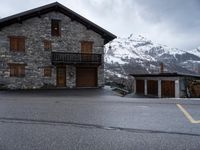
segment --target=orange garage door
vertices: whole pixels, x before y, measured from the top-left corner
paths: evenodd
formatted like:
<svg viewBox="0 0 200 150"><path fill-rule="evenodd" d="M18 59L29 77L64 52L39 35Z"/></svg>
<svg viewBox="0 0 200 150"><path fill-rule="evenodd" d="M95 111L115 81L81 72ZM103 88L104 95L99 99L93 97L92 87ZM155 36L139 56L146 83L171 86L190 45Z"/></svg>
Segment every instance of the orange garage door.
<svg viewBox="0 0 200 150"><path fill-rule="evenodd" d="M147 89L148 95L151 95L158 96L158 81L152 80L148 80L147 83Z"/></svg>
<svg viewBox="0 0 200 150"><path fill-rule="evenodd" d="M162 81L161 83L162 89L161 87L162 93L162 97L175 97L175 82L173 81Z"/></svg>
<svg viewBox="0 0 200 150"><path fill-rule="evenodd" d="M139 94L144 94L144 80L136 80L136 93Z"/></svg>
<svg viewBox="0 0 200 150"><path fill-rule="evenodd" d="M76 83L77 87L97 87L97 68L95 67L77 67L76 72Z"/></svg>

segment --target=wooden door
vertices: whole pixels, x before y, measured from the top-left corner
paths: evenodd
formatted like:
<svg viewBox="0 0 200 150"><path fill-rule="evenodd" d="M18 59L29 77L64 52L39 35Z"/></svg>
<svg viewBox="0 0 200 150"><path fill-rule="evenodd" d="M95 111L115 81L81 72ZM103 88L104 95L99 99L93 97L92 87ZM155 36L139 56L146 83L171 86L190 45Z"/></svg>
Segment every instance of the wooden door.
<svg viewBox="0 0 200 150"><path fill-rule="evenodd" d="M66 66L64 65L62 66L57 66L57 86L60 87L66 87Z"/></svg>
<svg viewBox="0 0 200 150"><path fill-rule="evenodd" d="M96 87L97 85L97 67L77 67L76 72L76 86L79 87Z"/></svg>
<svg viewBox="0 0 200 150"><path fill-rule="evenodd" d="M158 96L158 81L154 80L148 80L147 83L147 91L148 95L151 95Z"/></svg>
<svg viewBox="0 0 200 150"><path fill-rule="evenodd" d="M90 54L92 53L93 42L88 41L85 41L81 42L81 53L85 53Z"/></svg>
<svg viewBox="0 0 200 150"><path fill-rule="evenodd" d="M144 80L136 80L136 93L139 94L143 94L144 96Z"/></svg>
<svg viewBox="0 0 200 150"><path fill-rule="evenodd" d="M85 42L81 42L81 49L82 57L82 61L85 61L86 62L91 60L92 58L92 54L91 56L93 47L93 42L87 41L83 41Z"/></svg>
<svg viewBox="0 0 200 150"><path fill-rule="evenodd" d="M175 82L173 81L162 81L161 84L161 88L162 92L161 90L162 96L163 97L175 97Z"/></svg>

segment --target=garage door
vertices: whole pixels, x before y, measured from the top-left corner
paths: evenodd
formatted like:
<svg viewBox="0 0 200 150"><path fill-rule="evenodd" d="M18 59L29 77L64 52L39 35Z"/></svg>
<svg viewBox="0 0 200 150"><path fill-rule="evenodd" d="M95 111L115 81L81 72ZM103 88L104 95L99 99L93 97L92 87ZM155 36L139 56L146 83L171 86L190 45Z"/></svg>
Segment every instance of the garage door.
<svg viewBox="0 0 200 150"><path fill-rule="evenodd" d="M148 80L147 83L147 87L148 95L151 95L158 96L158 82L154 80Z"/></svg>
<svg viewBox="0 0 200 150"><path fill-rule="evenodd" d="M139 94L144 94L144 80L136 80L136 93Z"/></svg>
<svg viewBox="0 0 200 150"><path fill-rule="evenodd" d="M97 85L97 68L95 67L96 68L92 67L93 68L87 67L77 67L76 72L76 83L77 87L96 87Z"/></svg>
<svg viewBox="0 0 200 150"><path fill-rule="evenodd" d="M163 97L175 97L175 82L173 81L162 81L161 83L162 89L161 87L162 92L161 90L162 96Z"/></svg>

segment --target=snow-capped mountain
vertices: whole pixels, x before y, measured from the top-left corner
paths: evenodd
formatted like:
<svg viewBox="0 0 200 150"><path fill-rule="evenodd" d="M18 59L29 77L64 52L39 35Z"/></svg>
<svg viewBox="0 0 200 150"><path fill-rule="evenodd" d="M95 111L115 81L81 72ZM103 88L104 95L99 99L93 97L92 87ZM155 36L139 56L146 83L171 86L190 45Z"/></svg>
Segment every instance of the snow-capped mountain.
<svg viewBox="0 0 200 150"><path fill-rule="evenodd" d="M159 72L159 67L161 62L164 63L164 67L166 72L193 73L200 73L200 47L194 50L190 50L186 51L175 48L171 48L165 45L158 44L151 41L140 35L135 38L132 33L128 38L121 38L119 37L106 45L105 48L105 63L106 75L114 75L119 77L121 76L125 76L130 73L154 73Z"/></svg>

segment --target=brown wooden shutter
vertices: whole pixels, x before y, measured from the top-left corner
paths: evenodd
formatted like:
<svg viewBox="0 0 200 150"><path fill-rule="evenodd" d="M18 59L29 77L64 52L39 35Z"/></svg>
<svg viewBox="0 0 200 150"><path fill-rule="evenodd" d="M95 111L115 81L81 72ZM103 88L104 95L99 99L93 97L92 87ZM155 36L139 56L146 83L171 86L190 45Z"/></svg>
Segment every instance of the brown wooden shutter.
<svg viewBox="0 0 200 150"><path fill-rule="evenodd" d="M25 65L23 64L9 64L10 66L10 77L24 77L25 75Z"/></svg>
<svg viewBox="0 0 200 150"><path fill-rule="evenodd" d="M18 67L18 77L24 77L25 75L25 65L20 65L16 66Z"/></svg>
<svg viewBox="0 0 200 150"><path fill-rule="evenodd" d="M10 65L10 77L14 77L15 75L15 67L12 65Z"/></svg>
<svg viewBox="0 0 200 150"><path fill-rule="evenodd" d="M52 48L52 46L51 41L47 40L44 40L44 50L51 50Z"/></svg>
<svg viewBox="0 0 200 150"><path fill-rule="evenodd" d="M18 39L15 37L10 37L10 50L13 51L17 51L18 49Z"/></svg>
<svg viewBox="0 0 200 150"><path fill-rule="evenodd" d="M44 70L44 76L47 77L51 77L52 71L51 67L45 67Z"/></svg>
<svg viewBox="0 0 200 150"><path fill-rule="evenodd" d="M18 51L23 52L25 51L25 38L23 37L19 37L18 40Z"/></svg>
<svg viewBox="0 0 200 150"><path fill-rule="evenodd" d="M25 37L12 36L11 38L10 36L10 50L16 52L24 52L25 50Z"/></svg>
<svg viewBox="0 0 200 150"><path fill-rule="evenodd" d="M84 53L92 53L93 42L88 41L84 41L82 42L81 43L81 52Z"/></svg>

